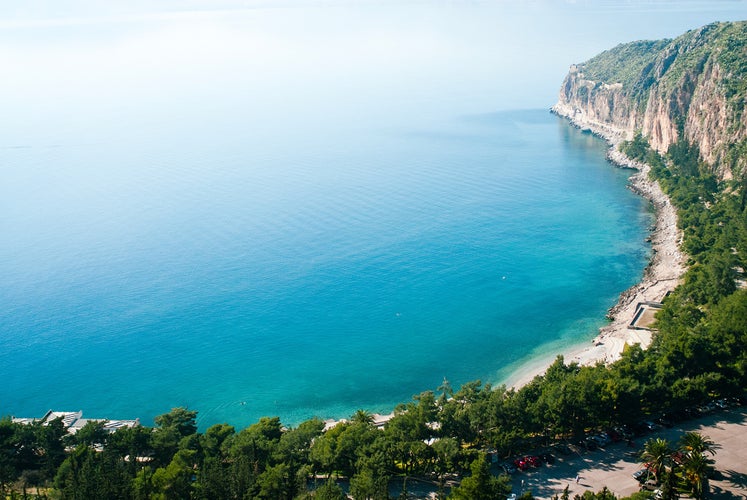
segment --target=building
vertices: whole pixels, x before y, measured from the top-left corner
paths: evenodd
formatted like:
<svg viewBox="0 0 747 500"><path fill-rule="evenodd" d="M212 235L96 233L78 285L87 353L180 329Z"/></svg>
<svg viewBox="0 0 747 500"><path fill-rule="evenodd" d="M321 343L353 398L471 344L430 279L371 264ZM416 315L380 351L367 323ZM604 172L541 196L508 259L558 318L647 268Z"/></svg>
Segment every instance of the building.
<svg viewBox="0 0 747 500"><path fill-rule="evenodd" d="M132 428L140 425L139 419L129 420L93 419L83 418L83 411L71 412L58 411L48 410L44 416L40 418L12 417L12 422L29 425L37 423L41 423L41 425L48 425L53 421L57 419L62 419L63 426L69 434L74 434L90 422L103 422L105 431L114 432L118 429L123 428Z"/></svg>

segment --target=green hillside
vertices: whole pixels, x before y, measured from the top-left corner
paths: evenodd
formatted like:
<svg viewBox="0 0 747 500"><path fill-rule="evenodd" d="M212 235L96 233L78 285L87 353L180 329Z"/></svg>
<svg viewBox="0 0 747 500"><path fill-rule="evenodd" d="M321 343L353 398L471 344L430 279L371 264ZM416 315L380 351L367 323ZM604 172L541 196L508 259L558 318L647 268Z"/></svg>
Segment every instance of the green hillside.
<svg viewBox="0 0 747 500"><path fill-rule="evenodd" d="M587 79L609 83L621 83L628 94L639 99L645 98L645 91L655 84L672 91L682 85L687 75L699 74L707 62L718 62L723 73L723 90L730 99L743 99L747 90L747 28L747 22L714 23L699 29L690 31L673 40L668 39L656 41L638 41L622 44L603 52L580 65Z"/></svg>

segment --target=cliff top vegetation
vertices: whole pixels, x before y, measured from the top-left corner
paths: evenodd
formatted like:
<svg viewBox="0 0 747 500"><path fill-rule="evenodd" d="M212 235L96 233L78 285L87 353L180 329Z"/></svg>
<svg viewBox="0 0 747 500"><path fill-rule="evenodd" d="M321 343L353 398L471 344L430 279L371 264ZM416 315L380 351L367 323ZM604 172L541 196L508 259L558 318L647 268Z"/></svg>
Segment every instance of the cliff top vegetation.
<svg viewBox="0 0 747 500"><path fill-rule="evenodd" d="M610 84L621 83L628 94L634 98L646 98L648 89L655 83L670 91L681 85L684 79L700 74L707 64L718 64L722 77L723 91L727 98L738 101L747 91L747 21L714 23L692 30L676 38L653 41L637 41L621 44L594 57L579 66L587 79Z"/></svg>
<svg viewBox="0 0 747 500"><path fill-rule="evenodd" d="M587 79L608 83L621 83L627 89L635 85L640 79L644 69L652 65L659 52L670 43L670 39L654 41L646 40L621 44L611 49L604 51L579 66Z"/></svg>
<svg viewBox="0 0 747 500"><path fill-rule="evenodd" d="M641 40L622 44L598 54L579 66L587 79L608 83L621 83L626 90L635 92L658 80L670 87L679 82L683 75L689 71L702 69L705 64L711 60L718 63L727 83L728 90L731 95L747 90L744 77L747 73L747 21L714 23L687 32L674 39L652 40Z"/></svg>
<svg viewBox="0 0 747 500"><path fill-rule="evenodd" d="M619 45L578 65L578 76L583 83L567 86L566 100L578 99L595 120L625 128L641 129L644 135L649 137L653 147L661 153L682 138L700 147L701 157L721 179L742 178L747 170L747 115L745 111L747 100L747 21L713 23L685 33L677 38L654 41L638 41ZM620 85L613 96L607 89L609 85Z"/></svg>

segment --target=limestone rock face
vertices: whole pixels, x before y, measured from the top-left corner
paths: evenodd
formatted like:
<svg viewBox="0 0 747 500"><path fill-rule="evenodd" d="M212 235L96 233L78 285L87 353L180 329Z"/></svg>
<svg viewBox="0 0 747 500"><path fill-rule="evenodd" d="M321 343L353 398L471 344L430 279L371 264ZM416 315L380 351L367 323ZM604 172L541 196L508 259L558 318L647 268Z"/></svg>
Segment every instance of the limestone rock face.
<svg viewBox="0 0 747 500"><path fill-rule="evenodd" d="M581 126L585 124L593 127L599 131L604 131L606 135L616 136L625 139L631 137L636 128L636 111L622 89L622 84L618 83L607 84L586 79L578 66L574 65L571 68L562 85L559 100L553 109L560 114L574 119L577 124Z"/></svg>
<svg viewBox="0 0 747 500"><path fill-rule="evenodd" d="M615 142L631 138L638 129L654 148L663 153L672 144L683 138L699 146L701 157L723 178L727 179L739 172L747 172L747 83L747 22L716 23L687 33L676 39L653 42L635 42L618 46L583 63L571 67L561 87L558 102L553 108L555 112L569 118L580 127L590 129Z"/></svg>

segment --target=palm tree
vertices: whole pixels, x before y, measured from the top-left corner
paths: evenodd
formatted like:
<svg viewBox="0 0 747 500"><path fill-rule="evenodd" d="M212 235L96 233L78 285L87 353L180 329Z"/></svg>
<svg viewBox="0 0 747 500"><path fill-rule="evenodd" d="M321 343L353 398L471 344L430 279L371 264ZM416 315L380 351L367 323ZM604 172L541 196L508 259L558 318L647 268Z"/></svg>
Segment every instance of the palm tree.
<svg viewBox="0 0 747 500"><path fill-rule="evenodd" d="M351 423L366 424L373 424L374 418L372 414L366 411L362 410L358 410L351 416Z"/></svg>
<svg viewBox="0 0 747 500"><path fill-rule="evenodd" d="M708 474L712 460L708 459L701 453L694 453L687 455L682 467L683 471L683 477L689 486L692 494L696 500L700 500L704 498L705 493L708 489Z"/></svg>
<svg viewBox="0 0 747 500"><path fill-rule="evenodd" d="M679 479L675 472L674 467L666 474L663 479L663 483L661 487L661 500L679 500L678 483Z"/></svg>
<svg viewBox="0 0 747 500"><path fill-rule="evenodd" d="M641 461L646 464L648 469L652 471L658 483L662 473L671 460L672 449L669 441L661 438L653 438L646 441L641 457Z"/></svg>
<svg viewBox="0 0 747 500"><path fill-rule="evenodd" d="M707 482L710 465L714 462L710 459L706 458L706 452L714 456L719 446L709 439L708 437L696 432L686 432L679 441L679 446L684 455L682 467L682 475L695 499L702 499L707 489Z"/></svg>
<svg viewBox="0 0 747 500"><path fill-rule="evenodd" d="M679 447L682 452L688 455L711 453L711 455L715 455L717 449L721 447L706 437L697 432L686 432L681 438L679 442Z"/></svg>

